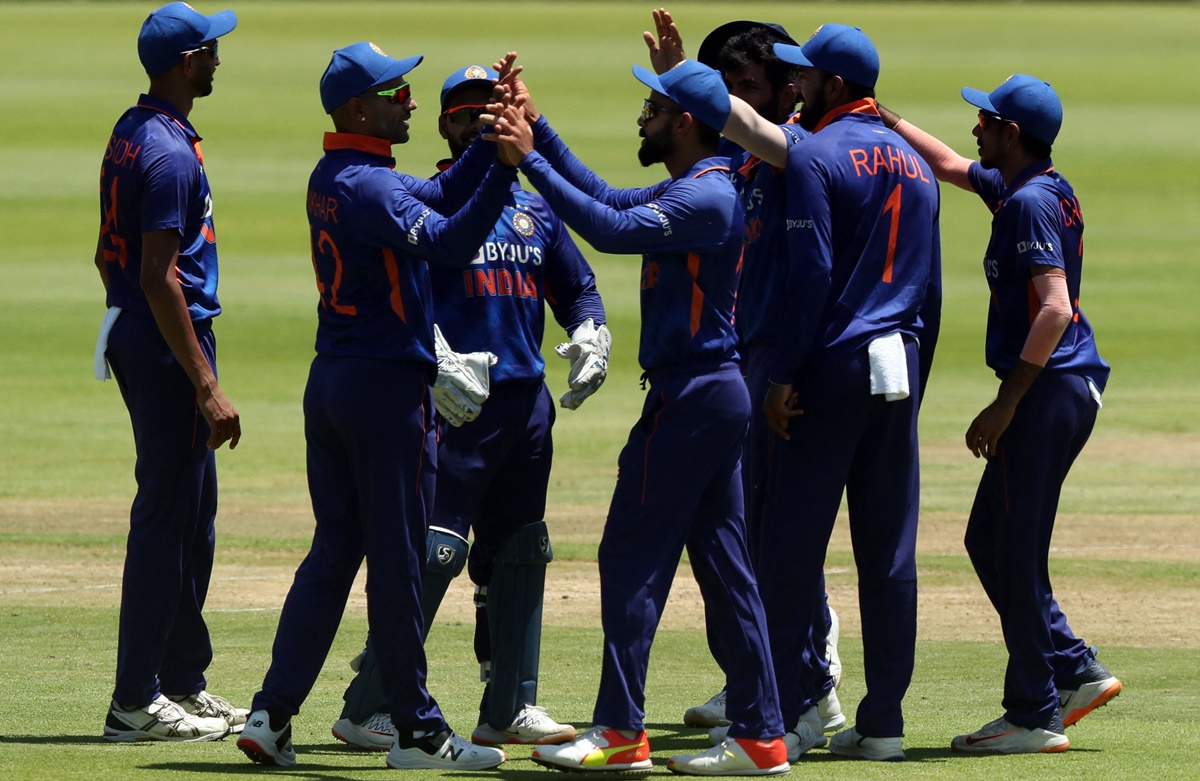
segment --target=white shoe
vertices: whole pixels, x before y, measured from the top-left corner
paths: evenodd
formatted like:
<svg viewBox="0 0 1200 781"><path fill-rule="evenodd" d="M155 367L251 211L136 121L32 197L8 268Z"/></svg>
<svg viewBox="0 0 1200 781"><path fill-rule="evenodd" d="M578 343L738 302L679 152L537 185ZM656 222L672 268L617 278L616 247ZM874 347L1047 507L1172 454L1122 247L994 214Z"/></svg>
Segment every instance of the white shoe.
<svg viewBox="0 0 1200 781"><path fill-rule="evenodd" d="M667 763L668 770L685 775L726 776L730 775L745 776L775 775L786 773L790 770L783 740L777 738L762 740L734 738L698 754L672 756Z"/></svg>
<svg viewBox="0 0 1200 781"><path fill-rule="evenodd" d="M648 737L644 730L632 738L626 738L618 730L597 724L568 744L541 746L534 750L531 759L537 764L554 769L585 772L607 772L650 771L652 767Z"/></svg>
<svg viewBox="0 0 1200 781"><path fill-rule="evenodd" d="M289 767L296 765L296 757L291 740L291 727L290 720L279 730L272 730L267 710L259 710L250 714L246 724L237 742L237 747L243 751L252 761L268 765Z"/></svg>
<svg viewBox="0 0 1200 781"><path fill-rule="evenodd" d="M988 755L992 754L1057 753L1068 750L1070 743L1060 723L1048 725L1044 728L1026 728L1015 725L1001 717L985 725L975 732L968 735L959 735L954 738L951 745L953 751L959 753Z"/></svg>
<svg viewBox="0 0 1200 781"><path fill-rule="evenodd" d="M1059 688L1059 707L1064 728L1071 726L1094 710L1105 705L1122 692L1122 684L1097 658L1098 650L1093 646L1089 648L1081 669L1076 672L1070 683Z"/></svg>
<svg viewBox="0 0 1200 781"><path fill-rule="evenodd" d="M236 734L242 731L249 715L249 710L235 707L223 697L213 695L203 690L180 700L173 700L188 714L204 718L221 718L227 722L230 732Z"/></svg>
<svg viewBox="0 0 1200 781"><path fill-rule="evenodd" d="M683 719L685 725L691 727L712 727L727 726L731 723L725 716L727 690L723 689L714 695L704 704L689 708L685 712Z"/></svg>
<svg viewBox="0 0 1200 781"><path fill-rule="evenodd" d="M344 718L334 723L331 730L334 737L348 744L371 751L389 751L393 745L394 733L392 722L389 713L374 713L360 724Z"/></svg>
<svg viewBox="0 0 1200 781"><path fill-rule="evenodd" d="M499 749L474 745L448 729L437 735L428 736L412 741L413 745L401 748L398 736L387 756L387 767L399 769L481 770L491 769L498 766L506 760L506 754Z"/></svg>
<svg viewBox="0 0 1200 781"><path fill-rule="evenodd" d="M829 751L834 754L850 758L878 761L903 761L905 757L901 737L888 737L884 738L861 736L853 726L848 729L833 735L829 742Z"/></svg>
<svg viewBox="0 0 1200 781"><path fill-rule="evenodd" d="M545 708L535 705L526 705L518 713L512 724L506 730L497 730L485 722L476 727L471 736L471 743L483 745L516 744L533 744L540 745L565 743L575 739L576 731L572 725L558 723L546 713Z"/></svg>
<svg viewBox="0 0 1200 781"><path fill-rule="evenodd" d="M840 631L840 622L837 614L831 606L829 610L831 625L826 640L826 656L829 666L829 674L833 678L835 689L841 686L842 666L837 649Z"/></svg>
<svg viewBox="0 0 1200 781"><path fill-rule="evenodd" d="M817 704L819 716L822 722L823 731L827 733L839 731L846 723L847 719L841 707L836 688L829 691Z"/></svg>
<svg viewBox="0 0 1200 781"><path fill-rule="evenodd" d="M144 707L125 711L115 701L111 704L106 719L103 736L106 740L119 742L151 740L181 742L200 742L218 740L229 734L230 726L223 718L190 715L178 704L159 694L156 699Z"/></svg>
<svg viewBox="0 0 1200 781"><path fill-rule="evenodd" d="M817 706L813 706L802 714L795 728L787 732L784 736L784 740L787 750L787 762L795 762L799 760L800 756L810 749L824 747L827 741L822 728L822 724Z"/></svg>

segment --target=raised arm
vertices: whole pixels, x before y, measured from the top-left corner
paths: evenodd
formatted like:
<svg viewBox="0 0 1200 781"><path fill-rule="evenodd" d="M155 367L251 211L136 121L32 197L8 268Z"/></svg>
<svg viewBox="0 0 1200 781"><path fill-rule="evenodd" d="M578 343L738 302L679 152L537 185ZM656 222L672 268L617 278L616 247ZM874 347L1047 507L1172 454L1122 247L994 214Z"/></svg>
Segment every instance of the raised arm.
<svg viewBox="0 0 1200 781"><path fill-rule="evenodd" d="M879 110L885 126L894 130L912 146L928 163L937 179L971 192L975 191L969 182L968 172L973 161L960 155L939 139L901 118L894 112L880 105Z"/></svg>

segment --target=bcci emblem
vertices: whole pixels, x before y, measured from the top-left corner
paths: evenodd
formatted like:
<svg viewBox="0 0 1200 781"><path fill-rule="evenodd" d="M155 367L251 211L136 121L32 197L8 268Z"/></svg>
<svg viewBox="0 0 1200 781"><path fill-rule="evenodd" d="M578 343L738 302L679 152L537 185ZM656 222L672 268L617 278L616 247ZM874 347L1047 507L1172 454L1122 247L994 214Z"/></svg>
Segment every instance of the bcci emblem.
<svg viewBox="0 0 1200 781"><path fill-rule="evenodd" d="M455 552L452 546L445 544L439 544L436 553L437 561L444 566L452 562L455 556Z"/></svg>
<svg viewBox="0 0 1200 781"><path fill-rule="evenodd" d="M464 71L463 76L465 80L491 80L490 74L482 66L476 65L470 66Z"/></svg>
<svg viewBox="0 0 1200 781"><path fill-rule="evenodd" d="M383 56L388 56L382 49L372 42L370 42L369 45L372 50L376 53Z"/></svg>
<svg viewBox="0 0 1200 781"><path fill-rule="evenodd" d="M519 211L514 214L512 222L515 230L524 237L531 237L535 231L534 223L530 215Z"/></svg>

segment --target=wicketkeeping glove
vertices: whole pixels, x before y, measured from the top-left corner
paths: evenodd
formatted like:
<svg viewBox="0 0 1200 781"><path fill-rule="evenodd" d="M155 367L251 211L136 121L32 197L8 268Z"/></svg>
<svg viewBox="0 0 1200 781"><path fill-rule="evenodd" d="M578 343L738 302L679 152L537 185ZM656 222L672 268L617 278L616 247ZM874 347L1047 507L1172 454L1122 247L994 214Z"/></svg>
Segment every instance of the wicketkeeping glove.
<svg viewBox="0 0 1200 781"><path fill-rule="evenodd" d="M478 417L483 404L489 396L489 368L497 363L497 357L489 352L457 353L451 350L439 327L434 324L435 347L438 369L437 377L433 390L435 405L439 413L452 425L457 427Z"/></svg>
<svg viewBox="0 0 1200 781"><path fill-rule="evenodd" d="M570 390L560 398L560 406L569 409L576 409L603 384L607 371L607 364L611 347L611 336L605 324L595 327L593 319L589 318L572 333L571 341L557 345L555 351L561 357L572 361L568 379Z"/></svg>

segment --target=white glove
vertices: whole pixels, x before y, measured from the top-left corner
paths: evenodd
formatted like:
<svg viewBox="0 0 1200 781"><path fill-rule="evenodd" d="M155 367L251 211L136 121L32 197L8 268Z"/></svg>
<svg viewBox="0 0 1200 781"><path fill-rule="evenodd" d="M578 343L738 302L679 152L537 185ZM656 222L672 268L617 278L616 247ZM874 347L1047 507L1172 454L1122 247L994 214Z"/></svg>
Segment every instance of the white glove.
<svg viewBox="0 0 1200 781"><path fill-rule="evenodd" d="M438 371L433 393L436 409L452 425L456 427L476 419L489 395L489 368L497 363L497 357L489 352L457 353L451 350L439 328L435 323L434 332Z"/></svg>
<svg viewBox="0 0 1200 781"><path fill-rule="evenodd" d="M571 341L557 345L555 351L561 357L572 361L568 379L570 390L560 398L560 406L569 409L576 409L601 386L605 379L611 346L611 336L605 324L595 327L593 319L589 318L572 333Z"/></svg>

